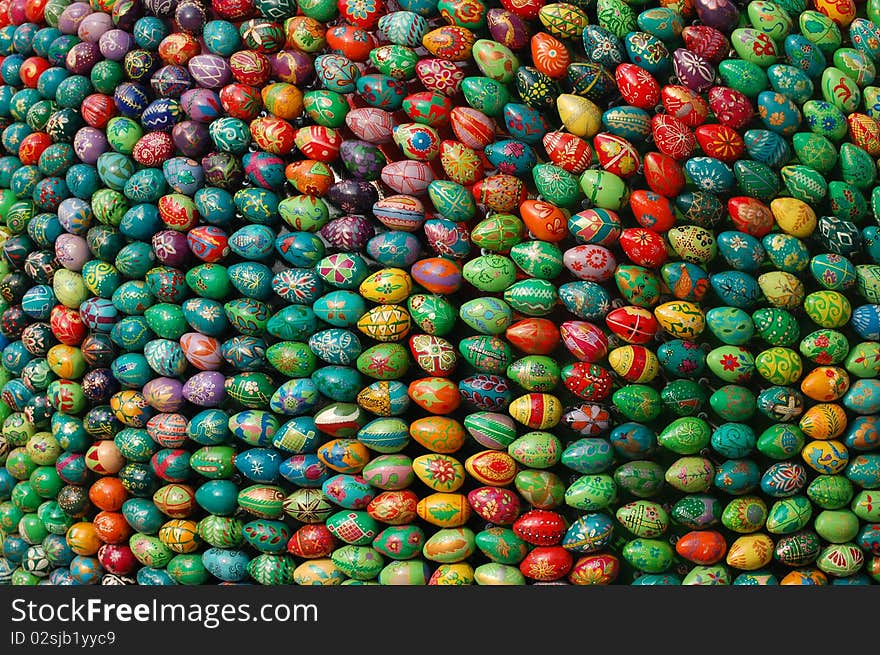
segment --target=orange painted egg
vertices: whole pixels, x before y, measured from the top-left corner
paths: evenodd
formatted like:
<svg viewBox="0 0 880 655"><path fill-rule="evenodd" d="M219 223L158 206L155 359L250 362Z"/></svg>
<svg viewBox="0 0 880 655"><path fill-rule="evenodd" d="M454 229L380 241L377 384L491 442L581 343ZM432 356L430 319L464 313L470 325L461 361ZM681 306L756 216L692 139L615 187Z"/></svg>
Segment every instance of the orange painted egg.
<svg viewBox="0 0 880 655"><path fill-rule="evenodd" d="M558 242L564 239L568 234L567 217L562 210L549 202L537 200L526 200L518 207L523 221L535 239L552 242Z"/></svg>
<svg viewBox="0 0 880 655"><path fill-rule="evenodd" d="M425 34L422 39L422 44L426 50L438 58L449 61L467 61L470 57L476 38L469 29L454 25L444 25Z"/></svg>
<svg viewBox="0 0 880 655"><path fill-rule="evenodd" d="M505 174L496 174L479 181L472 188L472 192L477 202L483 204L490 210L502 213L509 213L524 205L528 202L540 202L538 201L527 201L527 190L522 180L511 175ZM549 217L551 225L555 225L555 215ZM563 225L565 224L565 217L562 213ZM549 203L542 203L553 208Z"/></svg>
<svg viewBox="0 0 880 655"><path fill-rule="evenodd" d="M385 491L377 495L367 506L367 512L374 519L390 525L402 525L410 523L417 518L418 495L409 490L398 490L394 491Z"/></svg>
<svg viewBox="0 0 880 655"><path fill-rule="evenodd" d="M528 354L545 355L551 354L556 348L560 341L560 331L552 320L541 318L528 318L516 322L505 331L505 337L513 346Z"/></svg>
<svg viewBox="0 0 880 655"><path fill-rule="evenodd" d="M799 425L804 434L813 439L834 439L843 434L847 426L847 416L845 410L840 405L832 403L820 403L809 408L801 417Z"/></svg>
<svg viewBox="0 0 880 655"><path fill-rule="evenodd" d="M675 544L676 552L685 559L695 564L707 566L717 563L725 556L727 549L726 540L722 534L714 530L694 530L682 536Z"/></svg>
<svg viewBox="0 0 880 655"><path fill-rule="evenodd" d="M801 382L801 391L810 398L819 402L833 402L844 396L849 389L850 381L847 371L839 367L831 366L821 366L812 370Z"/></svg>
<svg viewBox="0 0 880 655"><path fill-rule="evenodd" d="M568 66L571 62L571 56L564 44L556 38L544 32L538 32L531 37L530 48L534 65L537 70L554 79L564 78L568 70Z"/></svg>
<svg viewBox="0 0 880 655"><path fill-rule="evenodd" d="M409 384L408 394L413 401L423 409L434 414L445 415L454 412L460 404L461 400L457 385L453 382L443 377L428 377L415 380Z"/></svg>
<svg viewBox="0 0 880 655"><path fill-rule="evenodd" d="M285 169L285 178L301 193L316 196L324 196L334 181L333 171L324 163L313 160L307 159L291 163Z"/></svg>
<svg viewBox="0 0 880 655"><path fill-rule="evenodd" d="M445 454L455 453L464 445L466 434L464 428L456 419L444 416L431 416L415 420L410 424L409 431L413 439L430 451Z"/></svg>
<svg viewBox="0 0 880 655"><path fill-rule="evenodd" d="M418 516L430 524L445 528L463 526L471 516L471 509L464 494L436 492L422 499L417 506Z"/></svg>

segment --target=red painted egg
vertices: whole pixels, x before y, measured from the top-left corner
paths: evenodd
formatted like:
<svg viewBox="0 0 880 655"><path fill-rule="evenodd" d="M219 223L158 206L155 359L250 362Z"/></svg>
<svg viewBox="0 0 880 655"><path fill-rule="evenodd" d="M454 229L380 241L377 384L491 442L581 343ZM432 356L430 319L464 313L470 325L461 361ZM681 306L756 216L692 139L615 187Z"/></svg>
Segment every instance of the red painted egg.
<svg viewBox="0 0 880 655"><path fill-rule="evenodd" d="M195 332L190 332L183 335L180 339L180 345L187 360L194 366L200 370L206 371L211 370L219 370L224 362L220 352L221 343L218 339Z"/></svg>
<svg viewBox="0 0 880 655"><path fill-rule="evenodd" d="M481 111L468 107L455 107L450 114L450 121L452 129L459 141L469 147L479 150L483 149L495 140L495 123Z"/></svg>
<svg viewBox="0 0 880 655"><path fill-rule="evenodd" d="M429 91L433 91L450 97L456 95L465 76L465 72L453 62L438 58L426 58L419 61L416 65L416 73L423 86Z"/></svg>
<svg viewBox="0 0 880 655"><path fill-rule="evenodd" d="M646 110L652 110L660 102L661 96L660 86L654 77L646 70L634 64L628 63L620 63L615 70L615 78L619 91L628 104Z"/></svg>
<svg viewBox="0 0 880 655"><path fill-rule="evenodd" d="M653 340L660 329L659 324L651 311L645 308L634 306L625 306L614 310L606 316L606 323L610 330L626 342L632 344L646 344Z"/></svg>
<svg viewBox="0 0 880 655"><path fill-rule="evenodd" d="M417 507L419 499L415 493L409 490L398 490L394 491L385 491L376 496L368 505L367 512L375 520L392 525L401 525L410 523L417 518Z"/></svg>
<svg viewBox="0 0 880 655"><path fill-rule="evenodd" d="M382 181L389 187L398 193L418 196L426 194L428 185L435 179L432 169L427 163L413 160L402 160L388 164L383 167L381 175Z"/></svg>
<svg viewBox="0 0 880 655"><path fill-rule="evenodd" d="M575 562L568 577L569 581L575 585L609 585L618 577L620 569L619 559L613 555L600 553L588 555L580 558Z"/></svg>
<svg viewBox="0 0 880 655"><path fill-rule="evenodd" d="M381 0L377 0L366 2L363 0L338 0L337 5L341 17L349 23L365 30L373 30L377 25L379 20L386 12L385 3Z"/></svg>
<svg viewBox="0 0 880 655"><path fill-rule="evenodd" d="M730 49L730 44L722 32L715 28L707 25L693 25L683 28L682 37L687 49L703 57L716 65L728 56Z"/></svg>
<svg viewBox="0 0 880 655"><path fill-rule="evenodd" d="M302 526L292 535L287 544L287 551L295 556L307 559L326 557L330 555L337 545L336 540L325 524L307 524Z"/></svg>
<svg viewBox="0 0 880 655"><path fill-rule="evenodd" d="M536 547L527 554L520 564L520 570L526 578L540 581L551 581L558 580L566 576L573 566L573 557L566 549L560 546L552 546L548 547Z"/></svg>
<svg viewBox="0 0 880 655"><path fill-rule="evenodd" d="M329 47L338 53L344 55L353 61L364 62L368 60L370 51L378 46L376 39L370 32L355 26L342 24L328 30L326 34L326 40Z"/></svg>
<svg viewBox="0 0 880 655"><path fill-rule="evenodd" d="M546 134L543 138L543 145L551 161L556 165L571 173L580 174L588 168L592 160L592 148L588 142L575 135L565 132L554 131Z"/></svg>
<svg viewBox="0 0 880 655"><path fill-rule="evenodd" d="M562 381L567 389L582 399L593 402L600 402L606 399L610 395L613 381L610 372L601 366L579 361L565 367L562 371Z"/></svg>
<svg viewBox="0 0 880 655"><path fill-rule="evenodd" d="M608 341L604 332L594 324L584 321L569 321L562 323L559 330L563 343L570 353L580 361L594 363L604 358L608 350Z"/></svg>
<svg viewBox="0 0 880 655"><path fill-rule="evenodd" d="M665 232L675 225L675 211L672 203L667 197L648 190L640 189L633 192L630 198L630 208L636 221L645 228L658 232Z"/></svg>
<svg viewBox="0 0 880 655"><path fill-rule="evenodd" d="M470 491L467 495L468 502L473 510L484 520L499 525L511 525L519 515L521 508L520 500L517 494L507 489L495 486L483 486Z"/></svg>
<svg viewBox="0 0 880 655"><path fill-rule="evenodd" d="M551 546L560 543L567 529L566 523L562 516L556 512L545 510L532 510L523 514L514 522L513 527L515 534L528 543L539 546Z"/></svg>
<svg viewBox="0 0 880 655"><path fill-rule="evenodd" d="M214 263L219 261L229 254L228 237L225 231L218 227L210 225L203 225L194 228L187 233L187 244L194 255L204 262Z"/></svg>
<svg viewBox="0 0 880 655"><path fill-rule="evenodd" d="M630 142L622 137L608 133L598 133L593 140L593 145L602 168L623 178L628 178L636 175L639 171L641 164L640 158L637 150Z"/></svg>
<svg viewBox="0 0 880 655"><path fill-rule="evenodd" d="M528 354L549 355L555 350L560 341L560 333L555 323L549 319L539 318L527 318L512 324L505 332L506 339L516 348Z"/></svg>
<svg viewBox="0 0 880 655"><path fill-rule="evenodd" d="M254 140L261 149L267 152L278 155L286 155L294 149L296 131L290 123L283 119L272 116L267 116L251 121L250 126L250 131Z"/></svg>
<svg viewBox="0 0 880 655"><path fill-rule="evenodd" d="M236 81L240 83L256 87L262 87L269 79L272 73L269 59L263 54L253 50L240 50L229 56L229 69Z"/></svg>
<svg viewBox="0 0 880 655"><path fill-rule="evenodd" d="M571 56L564 44L554 37L544 32L539 32L531 37L530 48L534 65L537 70L554 79L560 79L566 76L568 70L568 66L571 62Z"/></svg>
<svg viewBox="0 0 880 655"><path fill-rule="evenodd" d="M318 125L310 125L296 130L294 137L295 144L307 158L328 164L332 163L338 158L342 140L338 132L334 129Z"/></svg>
<svg viewBox="0 0 880 655"><path fill-rule="evenodd" d="M743 93L734 89L716 86L711 88L708 93L709 103L711 108L719 122L735 130L743 129L752 119L754 112L751 102Z"/></svg>
<svg viewBox="0 0 880 655"><path fill-rule="evenodd" d="M678 161L684 160L692 156L697 144L695 136L685 123L671 115L665 114L658 114L653 117L651 122L654 141L660 151Z"/></svg>
<svg viewBox="0 0 880 655"><path fill-rule="evenodd" d="M461 287L462 281L461 271L455 262L445 258L435 257L420 260L413 265L410 272L412 278L429 292L447 295L454 293Z"/></svg>
<svg viewBox="0 0 880 655"><path fill-rule="evenodd" d="M710 109L708 103L698 94L688 87L681 85L666 85L661 92L661 99L667 114L674 116L690 127L696 127L704 123L708 116Z"/></svg>
<svg viewBox="0 0 880 655"><path fill-rule="evenodd" d="M371 107L351 109L346 116L346 124L358 138L373 144L380 144L392 142L395 122L391 113L379 108Z"/></svg>
<svg viewBox="0 0 880 655"><path fill-rule="evenodd" d="M696 128L695 135L698 142L705 155L718 159L726 163L731 164L742 158L745 151L745 144L743 139L735 129L723 124L705 124Z"/></svg>
<svg viewBox="0 0 880 655"><path fill-rule="evenodd" d="M146 428L150 437L160 445L166 448L180 448L186 441L188 437L187 433L188 419L181 414L170 413L156 414L148 420Z"/></svg>
<svg viewBox="0 0 880 655"><path fill-rule="evenodd" d="M84 120L89 126L101 129L105 127L111 118L115 116L117 112L115 102L111 96L104 94L95 93L88 96L84 99L80 108L80 112Z"/></svg>
<svg viewBox="0 0 880 655"><path fill-rule="evenodd" d="M738 230L759 238L764 236L772 231L775 224L774 217L769 207L758 199L747 196L737 196L729 199L727 205L731 219Z"/></svg>
<svg viewBox="0 0 880 655"><path fill-rule="evenodd" d="M63 344L70 346L76 346L80 344L86 336L87 328L78 310L66 307L59 304L52 308L50 315L50 326L54 337Z"/></svg>
<svg viewBox="0 0 880 655"><path fill-rule="evenodd" d="M461 402L458 386L453 382L445 378L439 377L427 377L412 381L408 388L408 395L418 406L427 411L439 415L445 415L450 414L458 408Z"/></svg>
<svg viewBox="0 0 880 655"><path fill-rule="evenodd" d="M657 268L667 260L667 249L663 238L655 231L643 228L626 228L621 233L619 244L628 258L634 263L650 268Z"/></svg>
<svg viewBox="0 0 880 655"><path fill-rule="evenodd" d="M502 213L509 213L520 207L525 222L525 207L527 203L536 203L540 201L527 201L527 190L522 180L514 176L502 173L490 176L473 185L472 192L478 203L485 205L490 210ZM535 209L533 213L538 214L538 221L541 215L546 215L549 225L548 232L557 225L556 220L559 216L550 209L555 207L549 203L542 202L539 210Z"/></svg>
<svg viewBox="0 0 880 655"><path fill-rule="evenodd" d="M677 553L682 557L695 564L707 566L714 564L723 558L727 550L727 545L724 537L720 532L713 530L690 531L677 541L675 547Z"/></svg>
<svg viewBox="0 0 880 655"><path fill-rule="evenodd" d="M659 152L648 152L643 159L643 166L645 178L648 185L654 192L669 198L675 197L684 189L686 182L681 165L671 157Z"/></svg>
<svg viewBox="0 0 880 655"><path fill-rule="evenodd" d="M509 11L526 20L532 20L538 17L539 12L546 3L542 0L501 0L501 5Z"/></svg>

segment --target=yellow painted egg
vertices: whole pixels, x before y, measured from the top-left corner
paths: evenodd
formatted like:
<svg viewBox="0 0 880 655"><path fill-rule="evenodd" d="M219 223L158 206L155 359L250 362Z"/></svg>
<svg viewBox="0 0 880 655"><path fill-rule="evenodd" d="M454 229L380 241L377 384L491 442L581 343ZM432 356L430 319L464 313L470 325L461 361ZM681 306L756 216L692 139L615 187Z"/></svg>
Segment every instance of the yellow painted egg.
<svg viewBox="0 0 880 655"><path fill-rule="evenodd" d="M771 562L774 550L774 543L768 535L761 533L740 536L729 547L726 559L727 564L736 569L750 571L759 569L767 565Z"/></svg>
<svg viewBox="0 0 880 655"><path fill-rule="evenodd" d="M444 528L457 527L464 525L470 517L471 511L466 496L462 494L437 492L430 495L420 500L417 506L417 513L420 518L433 525Z"/></svg>
<svg viewBox="0 0 880 655"><path fill-rule="evenodd" d="M505 486L512 483L518 471L517 463L507 452L492 450L485 450L471 456L465 462L465 468L470 475L480 483L492 486Z"/></svg>
<svg viewBox="0 0 880 655"><path fill-rule="evenodd" d="M654 315L662 329L675 338L692 340L697 338L703 331L705 327L705 317L698 304L687 301L676 300L661 304L654 309Z"/></svg>
<svg viewBox="0 0 880 655"><path fill-rule="evenodd" d="M444 454L432 453L416 457L412 463L412 468L416 476L433 491L444 492L454 492L461 487L465 480L465 470L462 464L455 458Z"/></svg>
<svg viewBox="0 0 880 655"><path fill-rule="evenodd" d="M814 369L801 381L801 391L810 398L819 402L832 402L841 398L849 390L850 382L848 373L843 368L832 366L822 366Z"/></svg>
<svg viewBox="0 0 880 655"><path fill-rule="evenodd" d="M619 375L631 383L644 383L649 382L655 378L659 371L659 361L654 352L644 346L636 345L627 345L615 349L608 354L608 361L612 369Z"/></svg>
<svg viewBox="0 0 880 655"><path fill-rule="evenodd" d="M386 268L373 273L362 282L359 288L359 292L362 297L373 302L381 304L393 304L402 302L407 299L412 288L412 279L406 271L398 268Z"/></svg>
<svg viewBox="0 0 880 655"><path fill-rule="evenodd" d="M431 577L428 584L438 586L455 586L470 585L474 584L474 570L472 566L465 562L461 562L450 564L444 564L438 567Z"/></svg>
<svg viewBox="0 0 880 655"><path fill-rule="evenodd" d="M799 425L804 434L813 439L835 439L843 434L846 429L848 422L846 412L839 404L831 403L821 403L813 406L804 413L800 420Z"/></svg>
<svg viewBox="0 0 880 655"><path fill-rule="evenodd" d="M369 337L381 342L394 342L402 340L410 330L411 318L408 312L401 306L393 304L383 304L372 308L358 320L357 326L360 331Z"/></svg>
<svg viewBox="0 0 880 655"><path fill-rule="evenodd" d="M767 300L774 306L782 309L795 310L799 308L803 302L805 294L804 286L800 279L793 274L783 271L773 271L759 276L758 283Z"/></svg>
<svg viewBox="0 0 880 655"><path fill-rule="evenodd" d="M801 451L801 457L812 469L823 475L835 475L843 471L847 465L849 460L848 450L842 442L835 440L814 440L806 444Z"/></svg>
<svg viewBox="0 0 880 655"><path fill-rule="evenodd" d="M799 238L806 238L812 235L817 226L817 217L812 207L803 201L789 197L781 197L773 200L769 206L777 224L782 231Z"/></svg>
<svg viewBox="0 0 880 655"><path fill-rule="evenodd" d="M560 400L555 396L550 394L530 393L515 399L508 407L508 412L515 420L532 429L543 430L555 427L561 421L563 406Z"/></svg>
<svg viewBox="0 0 880 655"><path fill-rule="evenodd" d="M413 421L410 425L409 431L414 440L432 452L447 454L456 452L463 446L465 439L465 429L456 419L444 416L430 416Z"/></svg>

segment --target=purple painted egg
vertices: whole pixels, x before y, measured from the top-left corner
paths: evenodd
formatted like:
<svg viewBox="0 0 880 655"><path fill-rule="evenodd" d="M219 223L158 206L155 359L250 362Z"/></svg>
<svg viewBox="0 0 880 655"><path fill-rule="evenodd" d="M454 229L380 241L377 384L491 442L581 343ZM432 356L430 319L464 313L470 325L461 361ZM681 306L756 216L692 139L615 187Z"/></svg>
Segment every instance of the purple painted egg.
<svg viewBox="0 0 880 655"><path fill-rule="evenodd" d="M57 237L55 244L55 255L59 263L67 269L73 271L80 271L85 263L90 259L90 255L87 243L85 239L77 235L71 234L62 234Z"/></svg>
<svg viewBox="0 0 880 655"><path fill-rule="evenodd" d="M188 69L193 79L201 86L210 89L219 89L229 83L231 76L231 72L227 60L218 55L210 54L201 54L191 58L188 63Z"/></svg>
<svg viewBox="0 0 880 655"><path fill-rule="evenodd" d="M189 258L191 253L189 247L186 236L184 233L173 230L164 230L154 234L151 241L152 247L158 261L166 265L176 267L181 267Z"/></svg>
<svg viewBox="0 0 880 655"><path fill-rule="evenodd" d="M578 279L599 283L605 282L611 278L617 264L614 254L603 246L592 244L583 244L569 249L564 253L563 262L566 268Z"/></svg>
<svg viewBox="0 0 880 655"><path fill-rule="evenodd" d="M168 413L174 412L181 408L184 402L183 391L183 385L179 380L167 377L160 377L152 380L143 386L142 393L148 404L158 411Z"/></svg>
<svg viewBox="0 0 880 655"><path fill-rule="evenodd" d="M102 34L98 42L100 52L105 59L116 61L122 61L126 53L130 51L134 43L133 37L130 33L120 29L112 29Z"/></svg>
<svg viewBox="0 0 880 655"><path fill-rule="evenodd" d="M98 43L102 35L114 28L113 22L111 16L103 12L94 12L85 17L79 24L77 30L77 36L84 41L92 43Z"/></svg>
<svg viewBox="0 0 880 655"><path fill-rule="evenodd" d="M185 155L189 157L197 158L207 153L211 145L210 135L206 124L192 120L187 120L176 124L172 130L172 139L175 146Z"/></svg>
<svg viewBox="0 0 880 655"><path fill-rule="evenodd" d="M366 244L375 234L375 230L368 220L361 216L355 215L346 215L333 220L322 228L320 234L331 246L340 250L351 251L362 250Z"/></svg>
<svg viewBox="0 0 880 655"><path fill-rule="evenodd" d="M99 156L109 150L109 145L105 133L101 130L92 127L86 126L77 131L73 143L74 151L81 161L86 164L95 165Z"/></svg>
<svg viewBox="0 0 880 655"><path fill-rule="evenodd" d="M365 180L377 180L381 174L382 169L387 163L386 158L377 147L365 141L357 140L345 140L340 147L340 155L346 168L356 179Z"/></svg>
<svg viewBox="0 0 880 655"><path fill-rule="evenodd" d="M205 371L197 374L188 379L183 386L182 393L187 400L195 405L203 407L216 407L226 399L225 384L225 375L215 371Z"/></svg>
<svg viewBox="0 0 880 655"><path fill-rule="evenodd" d="M80 23L93 11L87 2L77 2L69 5L64 9L58 18L57 23L57 28L64 34L76 34Z"/></svg>
<svg viewBox="0 0 880 655"><path fill-rule="evenodd" d="M367 212L378 199L378 189L368 181L361 180L345 179L331 186L328 192L327 200L343 212L349 214L362 214Z"/></svg>
<svg viewBox="0 0 880 655"><path fill-rule="evenodd" d="M273 76L281 81L297 85L303 85L311 81L314 76L314 68L312 59L307 53L297 50L285 50L268 55Z"/></svg>
<svg viewBox="0 0 880 655"><path fill-rule="evenodd" d="M219 95L210 89L202 88L198 88L188 90L182 94L180 100L182 109L191 119L201 123L208 123L221 116L224 112Z"/></svg>
<svg viewBox="0 0 880 655"><path fill-rule="evenodd" d="M119 384L113 376L110 370L105 368L99 368L88 371L83 377L81 383L83 394L92 402L98 404L108 402L110 397L115 393L120 390Z"/></svg>
<svg viewBox="0 0 880 655"><path fill-rule="evenodd" d="M183 93L192 88L194 83L189 73L185 67L173 64L162 67L151 76L150 84L156 96L167 98L180 98Z"/></svg>
<svg viewBox="0 0 880 655"><path fill-rule="evenodd" d="M65 61L65 65L70 72L79 75L88 75L95 64L101 60L101 54L97 44L83 41L73 46L68 52Z"/></svg>

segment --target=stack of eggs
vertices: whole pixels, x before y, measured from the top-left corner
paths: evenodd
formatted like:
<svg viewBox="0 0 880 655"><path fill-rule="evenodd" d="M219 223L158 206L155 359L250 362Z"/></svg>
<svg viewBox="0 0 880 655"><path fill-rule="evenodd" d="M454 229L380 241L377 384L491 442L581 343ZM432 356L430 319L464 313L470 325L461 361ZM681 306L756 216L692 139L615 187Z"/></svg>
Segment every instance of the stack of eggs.
<svg viewBox="0 0 880 655"><path fill-rule="evenodd" d="M0 364L0 582L16 584L814 584L870 584L880 580L880 197L877 162L880 153L880 1L754 0L741 10L732 0L545 2L541 0L179 0L0 0L0 232Z"/></svg>

